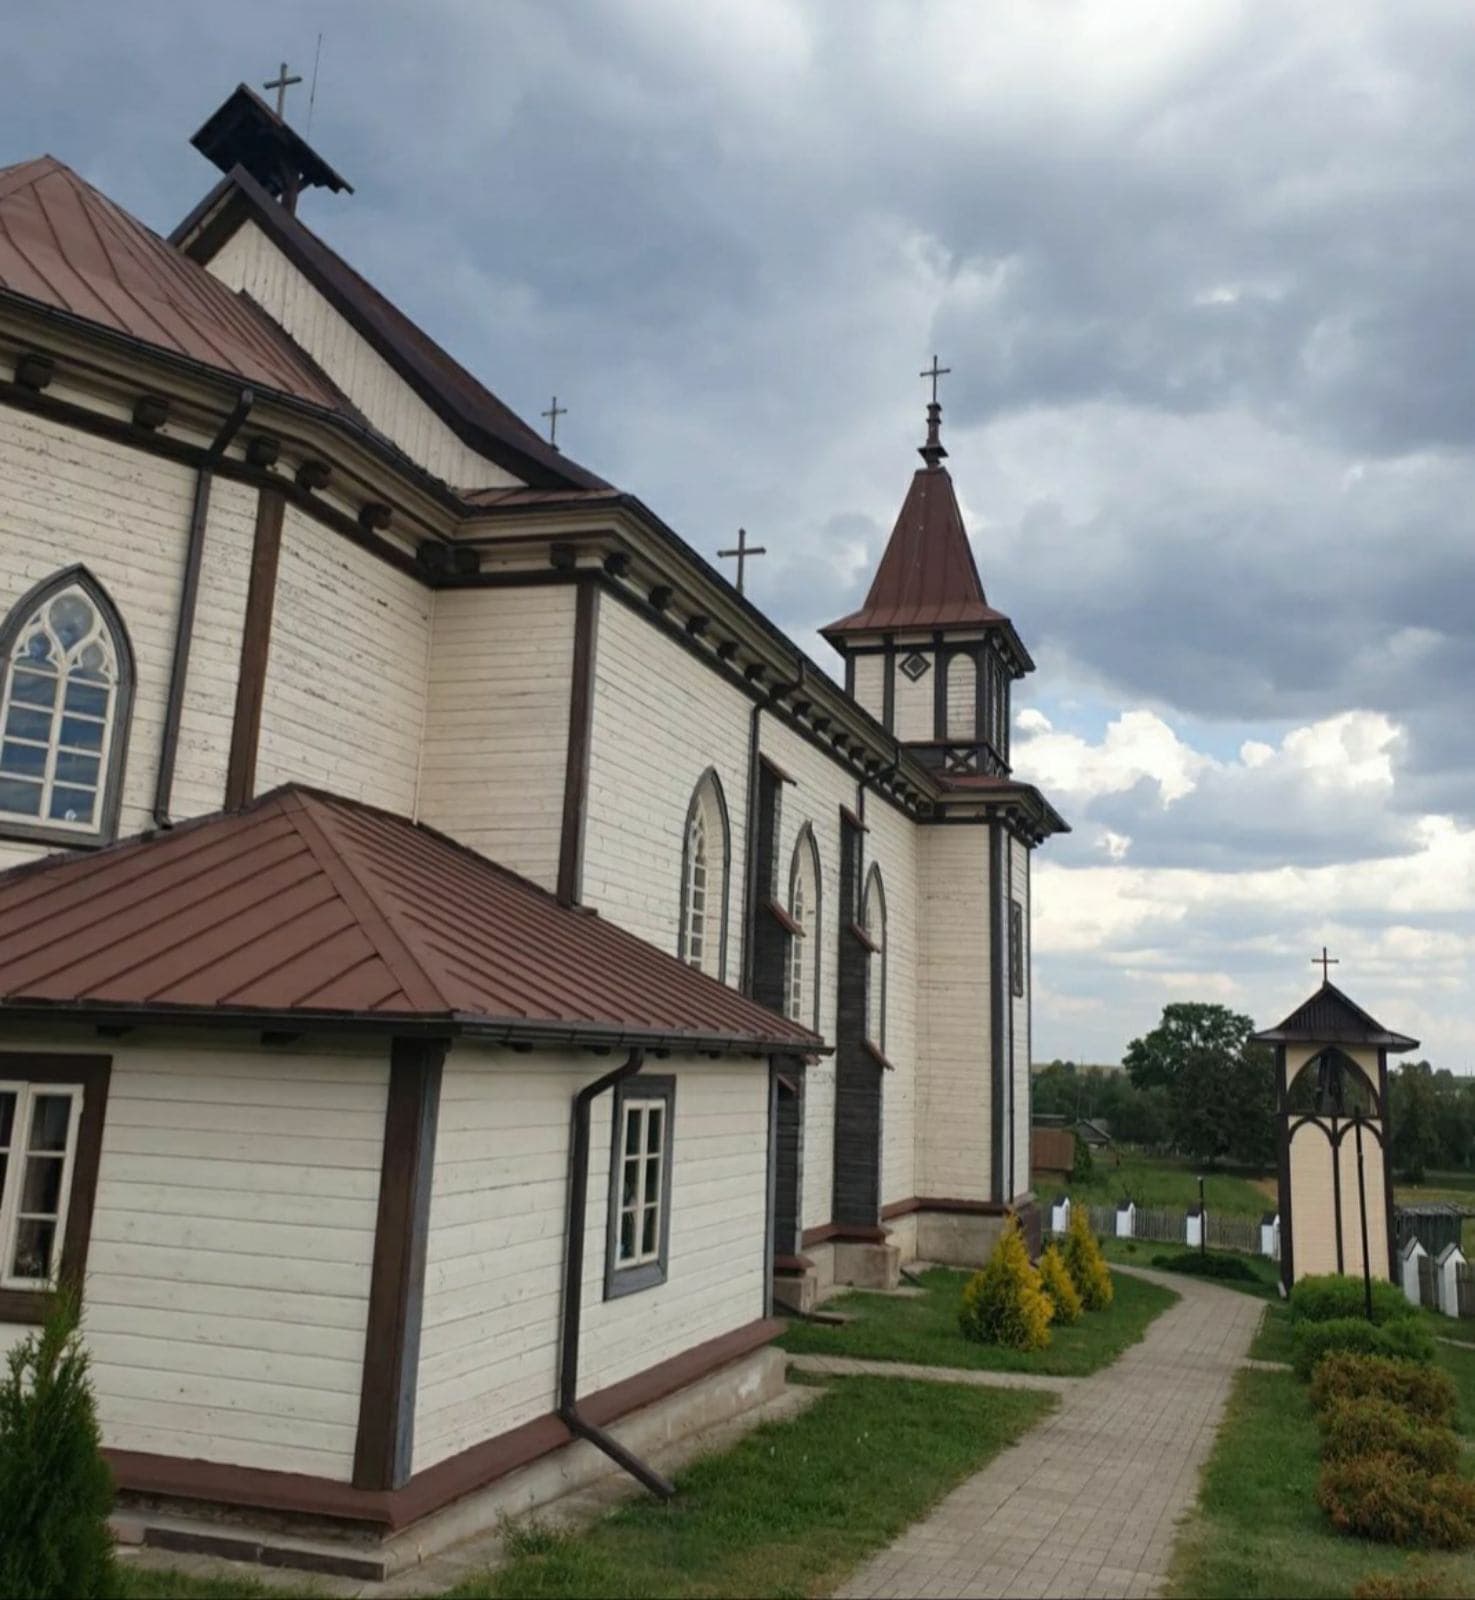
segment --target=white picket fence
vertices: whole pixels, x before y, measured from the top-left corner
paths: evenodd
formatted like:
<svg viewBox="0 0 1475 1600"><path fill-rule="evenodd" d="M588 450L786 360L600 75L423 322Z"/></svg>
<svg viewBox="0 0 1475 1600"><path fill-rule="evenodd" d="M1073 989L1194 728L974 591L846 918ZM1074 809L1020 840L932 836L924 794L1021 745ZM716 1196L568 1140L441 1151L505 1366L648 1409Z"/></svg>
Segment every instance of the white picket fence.
<svg viewBox="0 0 1475 1600"><path fill-rule="evenodd" d="M1280 1255L1280 1226L1278 1214L1259 1219L1230 1214L1224 1216L1211 1210L1137 1207L1132 1201L1117 1205L1087 1205L1090 1229L1099 1236L1132 1239L1191 1248L1205 1247L1265 1256L1278 1261ZM1064 1196L1047 1206L1047 1232L1064 1233L1069 1225L1072 1201Z"/></svg>

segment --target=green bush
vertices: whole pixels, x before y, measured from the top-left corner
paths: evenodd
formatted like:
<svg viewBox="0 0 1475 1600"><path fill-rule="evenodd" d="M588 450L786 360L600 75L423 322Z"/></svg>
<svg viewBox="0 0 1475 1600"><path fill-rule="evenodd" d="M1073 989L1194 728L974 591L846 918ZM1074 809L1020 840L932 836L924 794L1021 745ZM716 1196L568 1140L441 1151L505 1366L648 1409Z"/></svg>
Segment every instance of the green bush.
<svg viewBox="0 0 1475 1600"><path fill-rule="evenodd" d="M1403 1546L1418 1545L1446 1549L1463 1549L1475 1543L1475 1484L1451 1474L1431 1475L1420 1470L1399 1454L1384 1453L1329 1463L1323 1469L1317 1491L1317 1500L1339 1531L1382 1542Z"/></svg>
<svg viewBox="0 0 1475 1600"><path fill-rule="evenodd" d="M1322 1322L1302 1322L1294 1325L1292 1365L1303 1380L1310 1378L1321 1358L1335 1352L1345 1352L1410 1361L1427 1364L1433 1361L1435 1349L1433 1337L1421 1323L1406 1319L1379 1326L1357 1316Z"/></svg>
<svg viewBox="0 0 1475 1600"><path fill-rule="evenodd" d="M1080 1320L1084 1309L1082 1301L1058 1245L1051 1243L1041 1254L1038 1265L1041 1286L1052 1303L1054 1313L1053 1320L1058 1324L1073 1324Z"/></svg>
<svg viewBox="0 0 1475 1600"><path fill-rule="evenodd" d="M1094 1168L1094 1161L1091 1150L1079 1133L1073 1133L1073 1161L1069 1180L1074 1184L1088 1183L1092 1179Z"/></svg>
<svg viewBox="0 0 1475 1600"><path fill-rule="evenodd" d="M75 1305L60 1296L43 1328L11 1348L0 1390L0 1595L29 1597L33 1600L80 1600L115 1593L109 1514L113 1498L112 1479L102 1456L85 1354L78 1337Z"/></svg>
<svg viewBox="0 0 1475 1600"><path fill-rule="evenodd" d="M1424 1568L1418 1565L1420 1558L1416 1557L1396 1572L1372 1574L1355 1585L1351 1591L1352 1600L1470 1600L1475 1594L1469 1579L1447 1568Z"/></svg>
<svg viewBox="0 0 1475 1600"><path fill-rule="evenodd" d="M971 1340L1025 1350L1044 1349L1050 1342L1049 1326L1054 1308L1029 1257L1017 1220L1012 1217L984 1269L973 1276L964 1288L958 1320L962 1334Z"/></svg>
<svg viewBox="0 0 1475 1600"><path fill-rule="evenodd" d="M1312 1402L1323 1413L1340 1401L1370 1397L1384 1398L1421 1420L1443 1427L1452 1424L1457 1404L1457 1391L1451 1376L1440 1368L1384 1357L1335 1352L1324 1357L1315 1369L1310 1390Z"/></svg>
<svg viewBox="0 0 1475 1600"><path fill-rule="evenodd" d="M1397 1454L1422 1471L1435 1475L1457 1471L1460 1453L1459 1437L1449 1428L1426 1424L1389 1399L1373 1396L1331 1404L1322 1416L1324 1461L1345 1460L1369 1454Z"/></svg>
<svg viewBox="0 0 1475 1600"><path fill-rule="evenodd" d="M1090 1227L1086 1208L1073 1206L1063 1249L1065 1263L1086 1310L1101 1310L1110 1306L1114 1297L1114 1286L1098 1242Z"/></svg>
<svg viewBox="0 0 1475 1600"><path fill-rule="evenodd" d="M1189 1250L1170 1253L1161 1253L1153 1257L1153 1266L1161 1269L1228 1281L1259 1283L1259 1278L1246 1261L1234 1256Z"/></svg>
<svg viewBox="0 0 1475 1600"><path fill-rule="evenodd" d="M1288 1298L1291 1317L1296 1321L1319 1322L1366 1316L1366 1297L1364 1280L1360 1277L1334 1274L1304 1277L1295 1283ZM1419 1311L1407 1298L1400 1287L1376 1279L1372 1284L1372 1322L1381 1324L1417 1316Z"/></svg>

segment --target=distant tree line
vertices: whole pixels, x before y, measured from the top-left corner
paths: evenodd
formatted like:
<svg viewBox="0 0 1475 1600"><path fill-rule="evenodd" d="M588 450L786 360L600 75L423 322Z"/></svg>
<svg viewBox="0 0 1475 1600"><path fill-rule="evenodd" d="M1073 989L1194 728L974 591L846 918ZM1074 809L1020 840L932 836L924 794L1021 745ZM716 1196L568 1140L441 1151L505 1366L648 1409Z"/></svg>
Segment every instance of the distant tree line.
<svg viewBox="0 0 1475 1600"><path fill-rule="evenodd" d="M1276 1159L1276 1089L1273 1051L1251 1040L1253 1019L1217 1004L1182 1002L1167 1006L1157 1027L1129 1044L1120 1071L1056 1059L1034 1074L1034 1112L1107 1123L1114 1140L1160 1152L1179 1154L1197 1163L1271 1167ZM1418 1183L1430 1169L1475 1169L1475 1082L1421 1061L1390 1068L1389 1103L1393 1166L1399 1176Z"/></svg>

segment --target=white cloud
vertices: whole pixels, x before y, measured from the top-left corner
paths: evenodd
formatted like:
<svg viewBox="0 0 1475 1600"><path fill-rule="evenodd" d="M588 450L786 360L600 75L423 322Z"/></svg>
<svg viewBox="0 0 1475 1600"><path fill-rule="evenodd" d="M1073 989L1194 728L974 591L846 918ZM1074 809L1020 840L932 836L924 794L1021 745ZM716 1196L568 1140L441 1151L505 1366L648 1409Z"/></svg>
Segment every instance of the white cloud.
<svg viewBox="0 0 1475 1600"><path fill-rule="evenodd" d="M1127 790L1145 778L1156 784L1164 807L1192 791L1198 774L1210 761L1182 742L1163 719L1151 711L1135 710L1126 712L1109 724L1102 742L1093 745L1079 735L1053 730L1047 722L1038 732L1025 728L1022 716L1016 723L1031 736L1013 746L1016 772L1067 801Z"/></svg>

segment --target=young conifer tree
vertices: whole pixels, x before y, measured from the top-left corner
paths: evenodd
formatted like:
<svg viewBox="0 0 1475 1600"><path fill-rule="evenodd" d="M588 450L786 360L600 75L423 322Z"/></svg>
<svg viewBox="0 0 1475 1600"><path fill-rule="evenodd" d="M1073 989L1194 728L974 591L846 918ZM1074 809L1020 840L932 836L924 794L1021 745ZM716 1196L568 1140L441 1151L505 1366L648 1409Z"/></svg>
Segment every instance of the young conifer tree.
<svg viewBox="0 0 1475 1600"><path fill-rule="evenodd" d="M1064 1249L1065 1263L1086 1310L1098 1310L1108 1308L1114 1297L1114 1286L1098 1242L1091 1230L1085 1208L1073 1206Z"/></svg>

